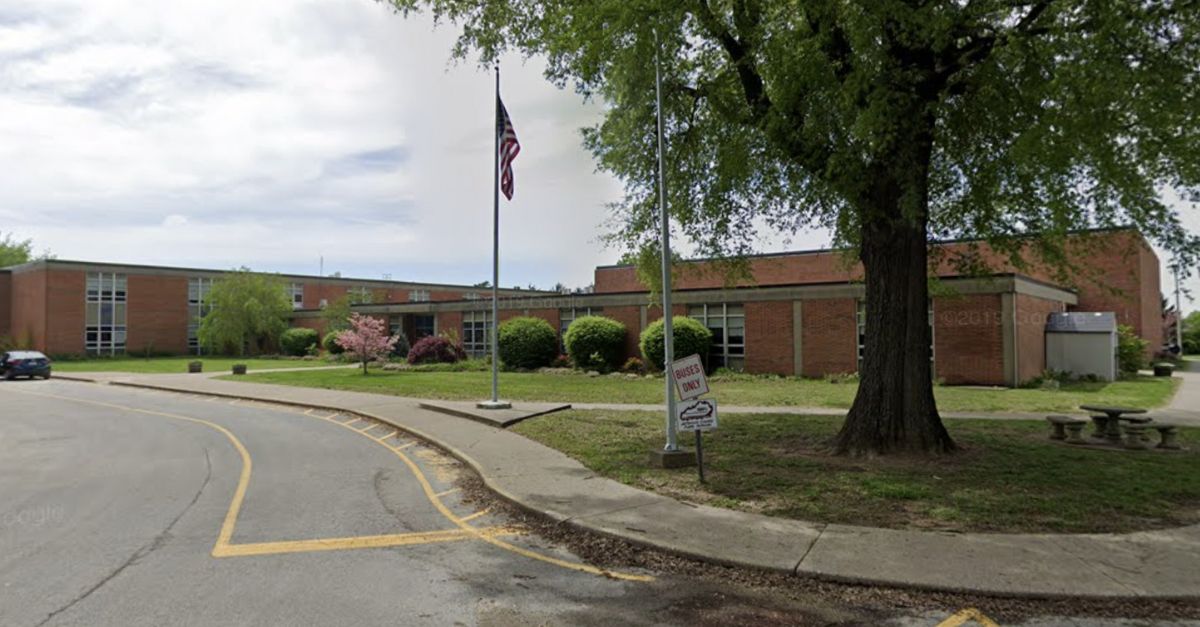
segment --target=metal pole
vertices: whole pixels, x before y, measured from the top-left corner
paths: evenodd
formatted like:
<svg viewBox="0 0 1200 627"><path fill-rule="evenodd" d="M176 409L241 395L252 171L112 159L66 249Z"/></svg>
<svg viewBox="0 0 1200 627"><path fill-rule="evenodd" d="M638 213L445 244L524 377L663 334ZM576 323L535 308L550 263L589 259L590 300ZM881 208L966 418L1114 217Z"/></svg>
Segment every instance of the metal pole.
<svg viewBox="0 0 1200 627"><path fill-rule="evenodd" d="M495 68L496 90L494 141L494 183L493 187L494 203L493 258L491 349L492 391L491 400L493 404L497 404L499 400L498 389L498 307L499 223L499 159L500 131L499 123L500 117L500 96L499 91L500 81L498 64Z"/></svg>
<svg viewBox="0 0 1200 627"><path fill-rule="evenodd" d="M1172 268L1174 276L1176 308L1176 345L1179 351L1180 357L1184 354L1183 350L1182 333L1183 318L1180 299L1179 268L1176 263Z"/></svg>
<svg viewBox="0 0 1200 627"><path fill-rule="evenodd" d="M664 164L664 130L662 106L660 59L658 34L655 29L655 58L658 176L661 242L662 296L663 301L664 337L664 376L666 407L666 443L664 449L672 452L678 450L676 427L675 423L676 403L672 378L670 370L674 358L673 351L673 331L671 289L671 265L669 219L666 198Z"/></svg>

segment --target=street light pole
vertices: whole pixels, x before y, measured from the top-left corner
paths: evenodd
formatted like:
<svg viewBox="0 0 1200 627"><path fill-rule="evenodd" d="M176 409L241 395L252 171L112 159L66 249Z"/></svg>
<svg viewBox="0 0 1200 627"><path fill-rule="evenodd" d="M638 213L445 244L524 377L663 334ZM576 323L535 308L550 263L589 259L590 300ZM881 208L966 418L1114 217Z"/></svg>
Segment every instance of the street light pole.
<svg viewBox="0 0 1200 627"><path fill-rule="evenodd" d="M677 434L675 421L676 403L671 368L674 359L673 350L673 330L671 289L671 264L669 218L666 196L664 165L664 130L662 104L662 89L658 32L655 29L655 61L658 170L659 203L661 238L661 258L664 347L664 358L663 371L668 374L664 378L666 409L666 442L664 452L678 452Z"/></svg>

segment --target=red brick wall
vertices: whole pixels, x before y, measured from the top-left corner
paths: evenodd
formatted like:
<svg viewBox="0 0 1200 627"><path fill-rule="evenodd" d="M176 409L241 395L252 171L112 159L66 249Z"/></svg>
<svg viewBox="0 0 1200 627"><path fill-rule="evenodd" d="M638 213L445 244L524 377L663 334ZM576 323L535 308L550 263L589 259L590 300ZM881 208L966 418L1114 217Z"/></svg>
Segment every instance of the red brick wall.
<svg viewBox="0 0 1200 627"><path fill-rule="evenodd" d="M1015 294L1016 333L1018 365L1017 384L1022 383L1038 376L1045 370L1045 325L1049 313L1059 313L1065 310L1063 303L1034 297L1024 294Z"/></svg>
<svg viewBox="0 0 1200 627"><path fill-rule="evenodd" d="M831 373L845 373L857 371L856 301L852 299L803 300L802 309L802 376L818 377ZM759 350L756 346L747 345L747 353ZM747 322L747 333L751 333L749 320Z"/></svg>
<svg viewBox="0 0 1200 627"><path fill-rule="evenodd" d="M1001 305L1001 297L997 294L985 294L938 298L934 300L934 374L948 384L972 384L1005 385Z"/></svg>
<svg viewBox="0 0 1200 627"><path fill-rule="evenodd" d="M22 348L32 348L46 352L53 352L46 346L46 301L47 273L43 270L36 270L12 274L12 316L11 327L14 338ZM79 332L82 339L82 325ZM83 300L82 292L79 301Z"/></svg>
<svg viewBox="0 0 1200 627"><path fill-rule="evenodd" d="M180 354L187 353L188 299L188 278L184 276L162 276L127 274L127 353L140 354L147 350Z"/></svg>
<svg viewBox="0 0 1200 627"><path fill-rule="evenodd" d="M462 312L439 312L435 314L436 316L436 330L438 334L451 334L461 342L463 330L462 326L463 322L463 317Z"/></svg>
<svg viewBox="0 0 1200 627"><path fill-rule="evenodd" d="M1160 271L1160 262L1153 250L1147 246L1142 246L1139 252L1140 272L1141 327L1140 332L1141 337L1149 341L1147 348L1147 357L1151 356L1153 352L1159 349L1163 343L1164 325L1161 296Z"/></svg>
<svg viewBox="0 0 1200 627"><path fill-rule="evenodd" d="M46 280L46 351L55 354L82 354L85 350L84 337L85 329L86 272L66 270L49 270L45 272Z"/></svg>
<svg viewBox="0 0 1200 627"><path fill-rule="evenodd" d="M745 313L746 371L756 373L774 373L784 375L794 375L793 304L789 301L745 303Z"/></svg>
<svg viewBox="0 0 1200 627"><path fill-rule="evenodd" d="M625 343L625 359L632 357L641 358L639 343L641 330L640 325L640 306L626 306L624 307L606 307L603 312L604 316L622 323L626 328Z"/></svg>
<svg viewBox="0 0 1200 627"><path fill-rule="evenodd" d="M11 318L13 305L12 302L12 277L11 273L5 272L0 272L0 336L11 336Z"/></svg>

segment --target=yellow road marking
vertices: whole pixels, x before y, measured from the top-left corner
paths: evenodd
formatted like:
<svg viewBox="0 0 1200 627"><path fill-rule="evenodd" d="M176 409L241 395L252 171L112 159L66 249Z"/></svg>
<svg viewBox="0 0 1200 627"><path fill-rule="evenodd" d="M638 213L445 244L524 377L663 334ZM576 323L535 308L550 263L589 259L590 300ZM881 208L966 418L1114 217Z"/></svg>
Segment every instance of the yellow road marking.
<svg viewBox="0 0 1200 627"><path fill-rule="evenodd" d="M965 608L953 614L941 622L935 627L958 627L972 620L985 627L999 627L998 624L985 615L976 608Z"/></svg>
<svg viewBox="0 0 1200 627"><path fill-rule="evenodd" d="M458 491L460 489L456 487L457 488L452 488L436 494L435 496L439 498L443 497Z"/></svg>
<svg viewBox="0 0 1200 627"><path fill-rule="evenodd" d="M360 432L364 434L381 425L378 423L371 423L371 425L364 429L361 429Z"/></svg>
<svg viewBox="0 0 1200 627"><path fill-rule="evenodd" d="M355 417L352 421L345 422L337 421L343 425L349 426L365 421L361 418Z"/></svg>
<svg viewBox="0 0 1200 627"><path fill-rule="evenodd" d="M235 545L230 542L251 475L252 461L247 450L233 433L223 426L199 418L67 396L26 391L8 390L15 393L54 398L126 411L177 419L207 426L223 434L235 447L242 459L243 464L233 499L225 517L211 555L217 557L270 554L269 546L280 548L284 553L308 550L334 550L338 548L369 548L372 542L394 542L383 546L394 546L421 543L416 540L400 539L411 534L395 534L355 538L257 543ZM607 570L587 564L572 562L541 554L509 543L499 538L497 528L477 528L468 524L470 520L487 512L478 512L465 518L458 516L443 503L420 467L401 451L418 443L414 441L399 447L392 447L350 425L363 419L345 422L324 418L328 421L360 434L393 452L410 470L421 486L426 498L442 515L460 529L420 533L413 537L438 538L424 542L446 542L449 535L457 532L483 541L516 554L571 570L623 580L644 582L653 581L655 577ZM975 612L973 616L987 627L998 627L975 609L963 611ZM957 627L960 623L944 623L937 627ZM506 536L512 531L507 528L501 528ZM305 550L302 546L314 547Z"/></svg>
<svg viewBox="0 0 1200 627"><path fill-rule="evenodd" d="M652 576L623 573L600 568L587 564L567 561L535 552L484 534L478 529L470 525L452 511L438 498L426 476L417 464L401 450L416 443L412 442L404 447L387 447L407 465L420 484L428 500L442 515L464 531L490 544L528 558L552 564L563 568L622 580L646 582L655 580ZM341 424L357 434L358 430Z"/></svg>
<svg viewBox="0 0 1200 627"><path fill-rule="evenodd" d="M105 407L119 410L166 417L201 424L222 433L233 445L242 459L242 467L233 498L222 524L216 543L212 551L214 557L229 546L234 530L238 514L245 496L252 470L252 460L247 450L234 434L224 427L206 420L170 413L125 406L98 401L51 394L39 393L22 390L18 393L54 398Z"/></svg>
<svg viewBox="0 0 1200 627"><path fill-rule="evenodd" d="M396 436L400 432L397 430L393 430L391 433L381 438L376 438L375 437L376 441L383 442Z"/></svg>
<svg viewBox="0 0 1200 627"><path fill-rule="evenodd" d="M491 508L486 508L483 510L481 510L465 517L461 519L464 523L475 519L487 514L491 511Z"/></svg>
<svg viewBox="0 0 1200 627"><path fill-rule="evenodd" d="M474 535L458 529L436 531L351 537L253 543L243 543L222 547L219 552L214 551L214 557L236 557L324 551L390 547L472 540ZM488 536L503 536L520 535L521 531L510 527L488 527L480 530Z"/></svg>

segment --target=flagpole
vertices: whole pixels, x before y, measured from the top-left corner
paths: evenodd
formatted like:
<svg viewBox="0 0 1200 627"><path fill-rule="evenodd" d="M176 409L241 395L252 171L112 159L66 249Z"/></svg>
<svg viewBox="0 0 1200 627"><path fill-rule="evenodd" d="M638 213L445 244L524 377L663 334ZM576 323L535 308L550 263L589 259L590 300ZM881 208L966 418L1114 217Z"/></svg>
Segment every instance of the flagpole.
<svg viewBox="0 0 1200 627"><path fill-rule="evenodd" d="M500 161L499 150L501 143L501 108L499 88L500 84L499 69L498 63L495 67L495 113L493 125L494 138L493 199L493 266L490 346L492 383L490 400L477 402L476 406L483 409L504 409L511 408L511 404L505 401L500 401L498 391L498 325L499 243L499 221Z"/></svg>
<svg viewBox="0 0 1200 627"><path fill-rule="evenodd" d="M491 401L493 405L499 405L498 384L498 322L499 244L499 162L500 130L496 121L494 131L494 166L493 170L494 176L493 195L494 199L493 222L493 259L491 349L492 392ZM500 81L498 64L495 68L495 115L494 120L498 121L500 117L500 96L499 91Z"/></svg>

